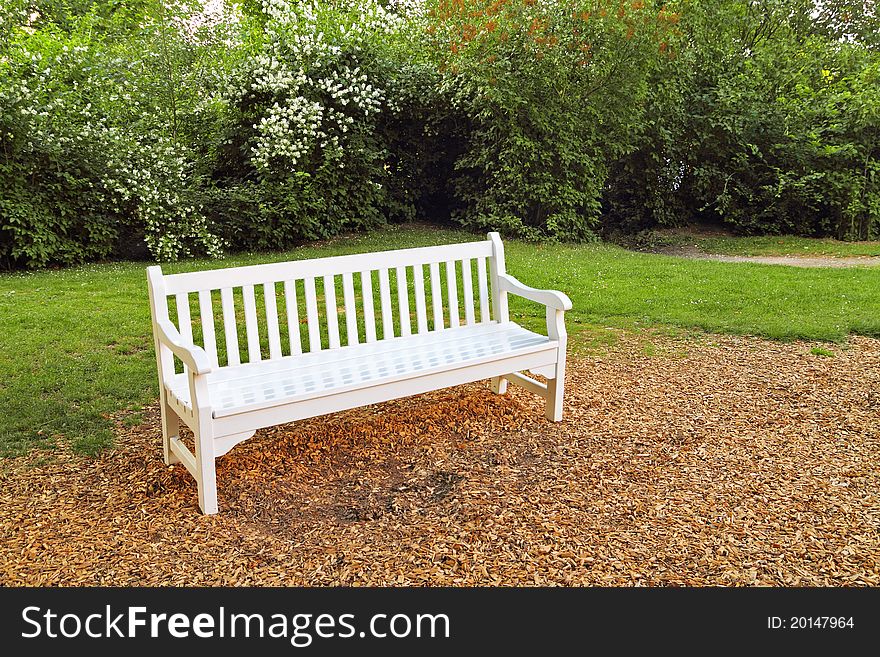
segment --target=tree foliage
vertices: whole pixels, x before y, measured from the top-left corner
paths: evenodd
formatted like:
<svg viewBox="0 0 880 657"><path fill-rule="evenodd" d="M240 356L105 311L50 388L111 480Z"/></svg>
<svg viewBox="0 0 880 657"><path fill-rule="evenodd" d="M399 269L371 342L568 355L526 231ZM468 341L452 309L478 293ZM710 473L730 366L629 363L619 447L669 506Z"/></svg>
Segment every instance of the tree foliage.
<svg viewBox="0 0 880 657"><path fill-rule="evenodd" d="M698 222L720 223L740 232L876 238L880 230L880 25L874 0L469 0L137 0L7 0L0 7L0 265L38 267L114 257L147 256L163 260L242 249L271 248L389 221L425 218L538 239L583 240L605 233Z"/></svg>
<svg viewBox="0 0 880 657"><path fill-rule="evenodd" d="M625 230L654 225L673 225L700 221L724 224L742 233L788 233L865 239L880 234L880 196L878 124L878 52L873 41L858 38L861 29L851 29L845 39L840 30L851 23L832 13L833 4L823 2L823 20L817 21L812 3L795 0L748 2L729 0L700 3L687 0L680 3L682 34L676 54L653 79L647 121L638 150L616 162L612 188L606 195L607 225Z"/></svg>

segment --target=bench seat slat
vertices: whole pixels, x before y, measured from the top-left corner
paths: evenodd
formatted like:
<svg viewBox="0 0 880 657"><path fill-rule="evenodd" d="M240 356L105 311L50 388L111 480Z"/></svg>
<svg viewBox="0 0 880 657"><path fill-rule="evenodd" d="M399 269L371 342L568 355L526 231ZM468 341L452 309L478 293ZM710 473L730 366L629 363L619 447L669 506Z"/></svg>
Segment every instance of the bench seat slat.
<svg viewBox="0 0 880 657"><path fill-rule="evenodd" d="M328 394L335 390L415 377L434 371L505 359L518 355L546 351L548 362L554 362L557 343L512 323L466 326L439 332L341 348L331 353L311 354L225 369L209 375L209 388L213 403L215 417L219 417ZM188 404L188 390L185 377L178 375L170 387L183 404Z"/></svg>

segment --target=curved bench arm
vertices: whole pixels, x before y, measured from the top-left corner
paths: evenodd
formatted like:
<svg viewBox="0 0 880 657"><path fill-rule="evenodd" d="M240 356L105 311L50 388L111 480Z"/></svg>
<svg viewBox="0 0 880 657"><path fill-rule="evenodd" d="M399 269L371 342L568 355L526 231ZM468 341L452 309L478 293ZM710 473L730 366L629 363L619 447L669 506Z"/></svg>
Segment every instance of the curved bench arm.
<svg viewBox="0 0 880 657"><path fill-rule="evenodd" d="M158 341L169 349L175 355L188 366L193 374L206 374L211 372L212 368L207 354L204 349L191 343L187 343L173 324L168 319L158 319L155 323Z"/></svg>
<svg viewBox="0 0 880 657"><path fill-rule="evenodd" d="M569 297L565 294L561 292L552 290L542 290L526 286L514 277L505 273L498 276L500 290L505 291L546 306L556 310L566 311L572 309L572 303Z"/></svg>

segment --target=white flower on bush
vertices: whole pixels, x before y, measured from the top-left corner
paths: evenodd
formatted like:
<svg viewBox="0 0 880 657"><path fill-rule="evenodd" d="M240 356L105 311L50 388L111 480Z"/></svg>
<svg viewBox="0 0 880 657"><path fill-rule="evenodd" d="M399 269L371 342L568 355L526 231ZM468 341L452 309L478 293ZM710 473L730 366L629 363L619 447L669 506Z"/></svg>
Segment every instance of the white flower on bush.
<svg viewBox="0 0 880 657"><path fill-rule="evenodd" d="M285 0L263 0L263 10L269 18L265 26L266 39L262 51L247 60L226 95L233 105L251 96L261 104L260 115L253 127L256 133L251 146L251 161L256 169L266 174L282 171L296 172L307 170L306 162L313 156L344 166L346 137L354 125L379 113L387 99L386 91L357 63L373 39L396 33L403 25L401 16L387 10L376 0L357 0L347 3L290 3Z"/></svg>
<svg viewBox="0 0 880 657"><path fill-rule="evenodd" d="M324 107L318 103L312 103L300 97L293 97L289 104L282 107L276 102L261 119L257 127L259 137L253 149L253 163L260 169L268 169L273 158L286 158L294 167L306 153L309 145L318 135L324 112Z"/></svg>

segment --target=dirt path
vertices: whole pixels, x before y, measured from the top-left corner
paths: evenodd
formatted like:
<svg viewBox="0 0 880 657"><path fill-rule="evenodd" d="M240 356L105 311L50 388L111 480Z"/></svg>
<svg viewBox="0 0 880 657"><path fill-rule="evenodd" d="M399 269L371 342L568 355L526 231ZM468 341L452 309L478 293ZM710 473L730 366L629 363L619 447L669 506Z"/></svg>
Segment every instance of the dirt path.
<svg viewBox="0 0 880 657"><path fill-rule="evenodd" d="M221 515L200 516L193 481L180 465L169 468L162 464L157 414L153 408L142 427L119 428L118 447L93 460L74 456L64 449L0 462L0 585L788 585L880 585L880 341L858 337L829 357L811 356L809 343L780 344L746 337L708 336L687 340L650 336L660 355L648 357L642 351L643 334L625 334L607 355L570 359L564 423L547 423L536 397L515 388L501 398L474 384L262 431L218 460Z"/></svg>
<svg viewBox="0 0 880 657"><path fill-rule="evenodd" d="M699 259L726 262L743 262L811 268L844 268L880 265L880 256L848 256L844 257L824 256L744 256L713 254L704 252L696 246L688 245L678 245L658 248L655 253L693 259Z"/></svg>

